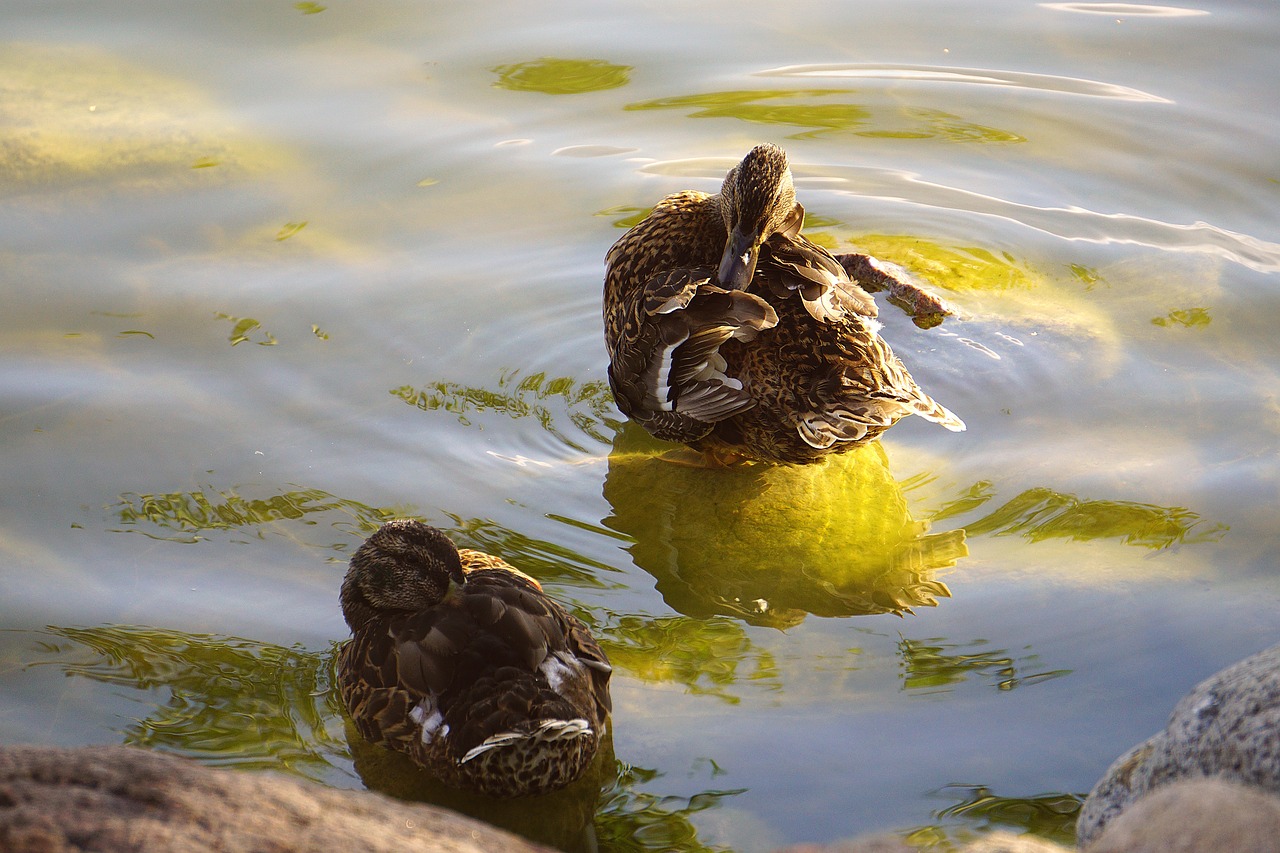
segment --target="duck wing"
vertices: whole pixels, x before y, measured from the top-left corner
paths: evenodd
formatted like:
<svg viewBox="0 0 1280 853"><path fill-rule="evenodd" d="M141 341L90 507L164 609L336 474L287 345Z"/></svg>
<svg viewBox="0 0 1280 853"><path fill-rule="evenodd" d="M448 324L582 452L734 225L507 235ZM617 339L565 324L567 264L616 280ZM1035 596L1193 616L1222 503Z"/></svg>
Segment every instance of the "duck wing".
<svg viewBox="0 0 1280 853"><path fill-rule="evenodd" d="M535 580L509 569L488 568L469 571L455 607L472 629L465 645L451 650L455 669L453 682L438 698L445 720L456 734L456 750L465 753L494 736L521 731L528 726L554 720L585 719L590 726L598 726L609 712L608 683L612 670L605 655L582 622L542 592Z"/></svg>
<svg viewBox="0 0 1280 853"><path fill-rule="evenodd" d="M360 732L367 740L409 753L419 739L423 718L419 708L434 708L434 697L451 682L453 674L452 659L447 650L457 644L444 633L434 631L440 613L432 611L424 615L378 619L366 625L341 649L338 659L338 686L345 705Z"/></svg>
<svg viewBox="0 0 1280 853"><path fill-rule="evenodd" d="M961 420L922 391L890 348L875 332L862 323L845 323L844 333L833 339L840 355L825 361L825 365L812 379L807 397L808 410L797 412L796 428L802 439L814 448L825 449L841 442L856 442L881 432L906 415L916 415L939 424L952 431L963 431L966 427Z"/></svg>
<svg viewBox="0 0 1280 853"><path fill-rule="evenodd" d="M642 298L636 301L633 315L609 368L610 384L624 414L642 423L659 439L688 442L706 435L714 424L755 405L739 381L725 374L726 364L718 349L728 340L752 341L760 331L777 326L777 313L763 298L751 293L717 287L714 269L677 269L656 274L647 281Z"/></svg>
<svg viewBox="0 0 1280 853"><path fill-rule="evenodd" d="M853 313L870 319L877 316L877 307L872 297L855 282L837 259L824 248L810 241L800 233L805 210L798 202L781 227L765 239L761 260L756 273L756 280L766 286L777 297L786 298L794 294L798 295L808 313L821 323L831 323Z"/></svg>

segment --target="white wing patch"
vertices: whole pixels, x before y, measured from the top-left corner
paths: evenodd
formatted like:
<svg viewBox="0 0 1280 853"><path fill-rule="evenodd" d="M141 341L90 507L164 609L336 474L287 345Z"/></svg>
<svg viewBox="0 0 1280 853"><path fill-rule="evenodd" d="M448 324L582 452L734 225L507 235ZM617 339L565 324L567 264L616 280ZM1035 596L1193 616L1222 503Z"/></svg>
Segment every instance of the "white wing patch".
<svg viewBox="0 0 1280 853"><path fill-rule="evenodd" d="M676 347L663 345L659 351L660 361L657 372L657 382L653 395L653 404L656 409L662 411L671 411L673 406L670 400L670 382L673 365L673 353Z"/></svg>
<svg viewBox="0 0 1280 853"><path fill-rule="evenodd" d="M433 699L429 697L409 711L410 719L421 726L420 738L424 745L431 745L438 732L442 737L447 735L449 730L447 725L442 726L443 718Z"/></svg>
<svg viewBox="0 0 1280 853"><path fill-rule="evenodd" d="M584 674L583 665L570 655L558 651L547 656L538 668L546 678L551 689L559 694L564 695L562 685L566 679L579 678Z"/></svg>
<svg viewBox="0 0 1280 853"><path fill-rule="evenodd" d="M545 720L540 722L533 732L509 732L492 735L480 744L467 752L458 763L463 764L491 750L511 746L525 741L540 742L553 742L574 739L594 734L589 723L586 719L577 718L569 720Z"/></svg>

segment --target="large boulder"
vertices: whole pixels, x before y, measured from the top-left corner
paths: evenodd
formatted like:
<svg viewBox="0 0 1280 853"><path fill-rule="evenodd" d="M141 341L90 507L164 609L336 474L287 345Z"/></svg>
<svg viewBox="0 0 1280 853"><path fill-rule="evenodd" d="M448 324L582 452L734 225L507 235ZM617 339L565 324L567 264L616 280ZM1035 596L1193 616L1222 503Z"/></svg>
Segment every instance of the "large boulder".
<svg viewBox="0 0 1280 853"><path fill-rule="evenodd" d="M1077 826L1077 839L1082 847L1097 838L1111 821L1148 793L1179 780L1218 777L1280 795L1280 644L1235 664L1199 684L1177 704L1165 729L1117 759L1086 799Z"/></svg>
<svg viewBox="0 0 1280 853"><path fill-rule="evenodd" d="M1174 782L1149 793L1109 823L1096 841L1087 848L1087 853L1251 853L1274 853L1280 846L1280 797L1219 778L1199 778Z"/></svg>
<svg viewBox="0 0 1280 853"><path fill-rule="evenodd" d="M278 775L212 769L178 757L126 747L65 748L20 746L0 748L0 849L9 853L48 853L150 851L242 853L348 853L353 850L399 853L409 850L436 853L487 853L496 849L513 853L550 853L550 849L454 813L429 806L403 804L370 792L342 791Z"/></svg>

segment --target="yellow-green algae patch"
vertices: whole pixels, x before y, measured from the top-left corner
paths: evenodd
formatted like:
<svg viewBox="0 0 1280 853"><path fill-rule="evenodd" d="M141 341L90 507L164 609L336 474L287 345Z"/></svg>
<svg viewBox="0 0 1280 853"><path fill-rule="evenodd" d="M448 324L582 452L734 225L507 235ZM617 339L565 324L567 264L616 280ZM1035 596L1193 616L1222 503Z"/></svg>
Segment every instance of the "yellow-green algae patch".
<svg viewBox="0 0 1280 853"><path fill-rule="evenodd" d="M857 249L880 259L895 262L920 275L935 285L955 292L976 291L987 293L1006 293L1010 291L1025 291L1044 286L1045 282L1031 267L1010 254L975 246L948 245L915 236L878 234L856 235L850 239Z"/></svg>
<svg viewBox="0 0 1280 853"><path fill-rule="evenodd" d="M1122 339L1113 316L1081 286L1078 278L1066 269L1056 276L1006 251L979 246L951 244L914 235L873 233L852 235L842 227L825 232L820 230L805 234L836 253L857 252L898 264L960 309L961 316L986 320L1013 321L1089 341L1094 368L1108 374L1119 364ZM950 326L951 330L963 335L964 324Z"/></svg>
<svg viewBox="0 0 1280 853"><path fill-rule="evenodd" d="M158 187L181 186L232 170L263 168L280 157L266 145L239 137L209 97L196 86L95 48L10 43L0 46L0 186L65 184L100 178Z"/></svg>
<svg viewBox="0 0 1280 853"><path fill-rule="evenodd" d="M597 59L577 59L543 58L538 60L497 66L491 70L499 77L493 86L510 90L558 95L583 93L620 87L628 84L631 67Z"/></svg>
<svg viewBox="0 0 1280 853"><path fill-rule="evenodd" d="M1209 309L1204 307L1193 307L1189 308L1172 310L1167 315L1156 317L1151 320L1151 324L1163 327L1175 327L1179 326L1189 328L1200 326L1207 326L1211 321Z"/></svg>
<svg viewBox="0 0 1280 853"><path fill-rule="evenodd" d="M666 109L686 110L691 118L731 118L753 123L808 128L803 132L792 134L790 138L799 139L837 135L908 140L919 139L937 139L950 142L1017 143L1026 141L1024 137L1014 132L966 121L963 117L940 110L896 105L884 106L874 103L874 97L851 89L760 89L756 90L731 90L662 98L628 104L625 109L635 111ZM833 101L833 98L858 98L857 102L849 100Z"/></svg>

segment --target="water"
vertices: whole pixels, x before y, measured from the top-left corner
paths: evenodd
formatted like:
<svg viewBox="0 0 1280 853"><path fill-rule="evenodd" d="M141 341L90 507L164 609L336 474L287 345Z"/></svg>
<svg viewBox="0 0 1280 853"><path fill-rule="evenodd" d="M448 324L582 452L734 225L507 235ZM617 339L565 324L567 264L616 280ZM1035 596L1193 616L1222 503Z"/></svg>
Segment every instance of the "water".
<svg viewBox="0 0 1280 853"><path fill-rule="evenodd" d="M676 7L585 4L115 4L108 10L44 2L7 4L0 14L0 442L0 740L54 744L141 743L221 765L284 769L325 782L448 803L569 848L743 850L886 829L939 845L998 826L1068 838L1076 803L1118 753L1161 726L1173 704L1195 681L1278 639L1276 274L1280 267L1275 18L1263 4L913 3L710 4ZM728 165L765 139L788 148L814 239L901 262L938 288L962 314L927 332L881 301L886 335L924 388L968 422L959 436L910 418L874 446L822 469L706 475L648 459L659 448L622 424L606 393L599 301L603 254L626 225L668 191L715 188ZM594 625L615 662L613 753L553 808L488 809L437 790L349 735L329 689L333 646L347 636L336 595L348 554L381 517L415 513L529 570Z"/></svg>

